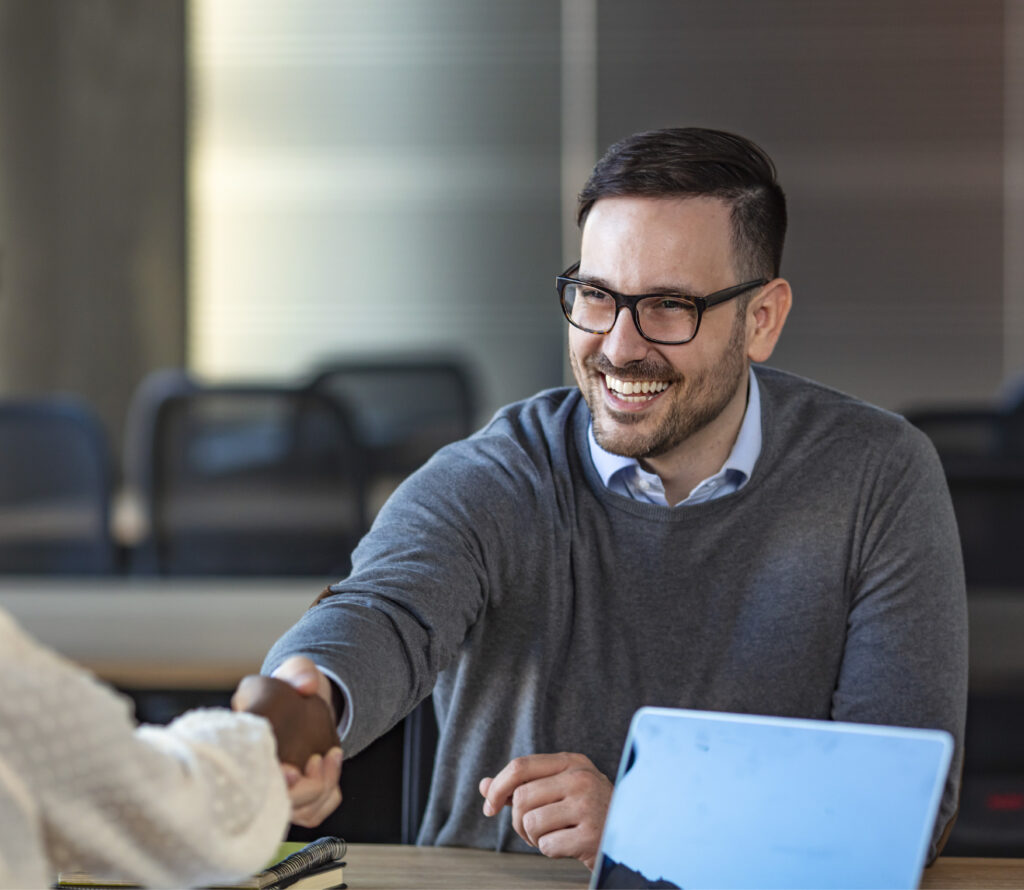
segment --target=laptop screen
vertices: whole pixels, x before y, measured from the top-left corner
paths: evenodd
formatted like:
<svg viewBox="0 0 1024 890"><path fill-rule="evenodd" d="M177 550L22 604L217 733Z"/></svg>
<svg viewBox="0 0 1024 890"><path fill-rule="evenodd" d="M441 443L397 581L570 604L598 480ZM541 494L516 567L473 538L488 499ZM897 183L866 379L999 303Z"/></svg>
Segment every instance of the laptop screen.
<svg viewBox="0 0 1024 890"><path fill-rule="evenodd" d="M952 751L952 737L942 731L695 711L643 708L633 717L591 887L682 887L687 888L916 887L924 864Z"/></svg>

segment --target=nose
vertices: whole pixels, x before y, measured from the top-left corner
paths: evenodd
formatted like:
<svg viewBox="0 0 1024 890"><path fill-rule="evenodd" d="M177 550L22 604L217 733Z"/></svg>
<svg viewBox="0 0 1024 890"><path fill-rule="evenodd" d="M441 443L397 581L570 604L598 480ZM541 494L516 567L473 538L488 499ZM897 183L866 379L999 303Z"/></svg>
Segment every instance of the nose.
<svg viewBox="0 0 1024 890"><path fill-rule="evenodd" d="M619 310L613 329L603 336L602 351L609 361L617 367L621 368L632 362L644 359L647 355L652 345L642 337L634 322L632 315L625 307Z"/></svg>

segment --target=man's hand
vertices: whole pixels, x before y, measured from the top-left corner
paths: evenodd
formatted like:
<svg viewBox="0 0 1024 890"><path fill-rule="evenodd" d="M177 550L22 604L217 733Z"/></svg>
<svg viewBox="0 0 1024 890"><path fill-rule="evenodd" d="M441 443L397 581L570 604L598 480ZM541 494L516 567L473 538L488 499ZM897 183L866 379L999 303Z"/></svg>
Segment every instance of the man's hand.
<svg viewBox="0 0 1024 890"><path fill-rule="evenodd" d="M278 741L282 770L289 790L293 823L306 827L316 827L339 805L341 798L339 783L343 755L338 743L336 729L337 720L333 706L331 684L310 659L303 656L293 656L281 664L272 675L297 692L312 707L295 712L311 717L310 721L301 718L293 723L289 720L282 721L282 730L280 734L272 716L264 713L274 726ZM232 700L234 710L254 710L254 705L259 708L259 692L265 692L268 685L275 688L278 701L287 701L289 696L281 696L275 680L264 678L266 684L247 684L248 677L240 685ZM281 752L282 748L289 753L310 751L313 755L304 760L300 756L295 763L288 762ZM332 742L325 748L325 721ZM304 771L298 767L304 763Z"/></svg>
<svg viewBox="0 0 1024 890"><path fill-rule="evenodd" d="M479 790L485 798L483 809L485 816L493 816L508 804L512 806L512 826L523 839L550 858L577 858L593 869L612 792L612 784L585 755L573 753L531 755L514 759L493 778L481 779Z"/></svg>
<svg viewBox="0 0 1024 890"><path fill-rule="evenodd" d="M294 824L309 828L318 827L340 804L342 799L339 784L343 754L341 748L335 747L324 757L315 754L308 762L303 773L291 764L283 764L281 768L287 785L292 808L291 820Z"/></svg>

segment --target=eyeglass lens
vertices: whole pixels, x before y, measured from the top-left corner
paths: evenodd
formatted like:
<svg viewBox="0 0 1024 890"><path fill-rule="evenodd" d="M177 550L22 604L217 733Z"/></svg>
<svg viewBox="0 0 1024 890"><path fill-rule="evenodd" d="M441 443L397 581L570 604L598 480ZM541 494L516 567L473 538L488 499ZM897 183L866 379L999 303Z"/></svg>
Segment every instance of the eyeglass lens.
<svg viewBox="0 0 1024 890"><path fill-rule="evenodd" d="M697 327L699 315L697 308L692 302L670 296L654 296L640 301L637 305L637 315L640 329L645 336L664 341L684 341L693 337ZM601 333L609 331L615 323L616 311L615 299L605 291L588 285L568 283L563 290L563 300L568 316L574 324L590 332Z"/></svg>

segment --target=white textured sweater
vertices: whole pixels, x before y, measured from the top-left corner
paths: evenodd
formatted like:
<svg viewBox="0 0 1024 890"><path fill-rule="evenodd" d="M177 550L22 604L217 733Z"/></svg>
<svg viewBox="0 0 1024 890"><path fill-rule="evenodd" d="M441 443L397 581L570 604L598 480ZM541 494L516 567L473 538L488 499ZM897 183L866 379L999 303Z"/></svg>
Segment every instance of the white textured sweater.
<svg viewBox="0 0 1024 890"><path fill-rule="evenodd" d="M241 877L261 868L272 855L288 824L289 804L269 724L261 717L216 709L193 711L166 727L134 726L129 702L24 633L7 614L0 609L0 888L50 887L58 870L82 870L156 887L188 886Z"/></svg>

